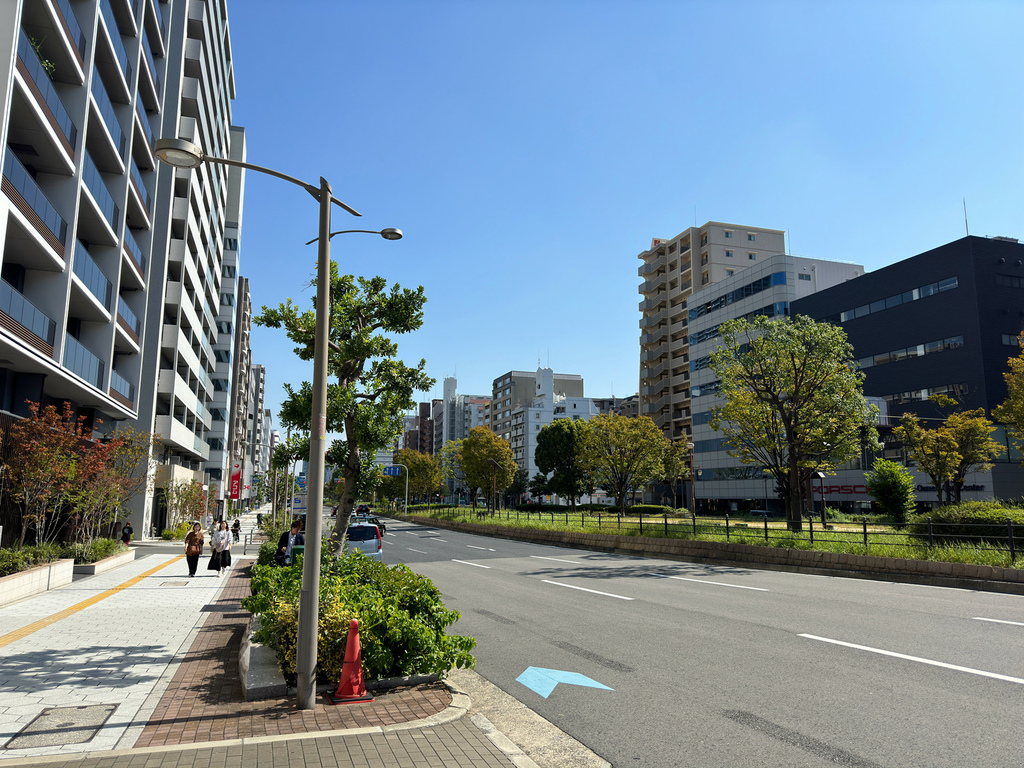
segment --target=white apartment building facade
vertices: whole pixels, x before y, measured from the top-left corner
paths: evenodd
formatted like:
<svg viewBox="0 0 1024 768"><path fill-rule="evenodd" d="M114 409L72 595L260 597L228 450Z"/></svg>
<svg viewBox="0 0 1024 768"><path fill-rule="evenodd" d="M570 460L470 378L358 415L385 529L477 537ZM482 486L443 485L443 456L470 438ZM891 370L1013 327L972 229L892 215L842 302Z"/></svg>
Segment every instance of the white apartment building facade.
<svg viewBox="0 0 1024 768"><path fill-rule="evenodd" d="M784 231L713 222L708 222L699 227L691 227L668 239L653 238L650 248L637 256L644 262L638 269L638 275L645 280L640 285L640 364L639 415L651 417L670 440L689 440L692 431L690 396L690 333L688 323L688 302L695 292L737 275L773 256L786 253Z"/></svg>
<svg viewBox="0 0 1024 768"><path fill-rule="evenodd" d="M438 455L444 445L449 441L466 439L472 429L479 426L486 426L486 408L490 401L489 397L481 395L466 395L457 393L457 379L453 377L445 377L443 384L443 398L432 403L433 434L433 455Z"/></svg>

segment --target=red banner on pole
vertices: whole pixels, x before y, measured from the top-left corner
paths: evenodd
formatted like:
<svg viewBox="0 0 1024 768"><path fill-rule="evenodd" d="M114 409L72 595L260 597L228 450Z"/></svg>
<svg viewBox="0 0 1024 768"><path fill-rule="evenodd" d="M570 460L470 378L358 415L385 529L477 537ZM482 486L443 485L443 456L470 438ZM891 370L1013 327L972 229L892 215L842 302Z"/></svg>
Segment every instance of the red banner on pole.
<svg viewBox="0 0 1024 768"><path fill-rule="evenodd" d="M240 498L241 481L242 471L242 465L241 461L233 461L231 466L230 483L230 499L235 500Z"/></svg>

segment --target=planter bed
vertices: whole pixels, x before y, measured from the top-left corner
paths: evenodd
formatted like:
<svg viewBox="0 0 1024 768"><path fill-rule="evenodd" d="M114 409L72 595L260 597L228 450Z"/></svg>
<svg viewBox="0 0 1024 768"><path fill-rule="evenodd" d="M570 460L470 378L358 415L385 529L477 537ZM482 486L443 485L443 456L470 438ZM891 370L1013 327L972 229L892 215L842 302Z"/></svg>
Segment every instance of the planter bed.
<svg viewBox="0 0 1024 768"><path fill-rule="evenodd" d="M76 564L74 567L74 574L79 575L95 575L119 567L128 563L134 561L136 555L134 550L122 553L108 557L94 563L82 564Z"/></svg>
<svg viewBox="0 0 1024 768"><path fill-rule="evenodd" d="M0 578L0 607L28 597L54 589L58 589L71 584L75 567L73 559L63 559L51 563L35 567L28 570L6 576Z"/></svg>

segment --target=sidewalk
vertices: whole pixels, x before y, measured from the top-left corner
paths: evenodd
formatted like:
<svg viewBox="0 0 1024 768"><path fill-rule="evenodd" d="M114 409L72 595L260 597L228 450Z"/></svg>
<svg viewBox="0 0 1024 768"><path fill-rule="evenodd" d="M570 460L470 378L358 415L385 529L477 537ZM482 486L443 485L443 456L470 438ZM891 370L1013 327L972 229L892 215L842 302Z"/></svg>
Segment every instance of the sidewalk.
<svg viewBox="0 0 1024 768"><path fill-rule="evenodd" d="M238 561L225 579L205 570L205 557L196 578L189 579L183 557L154 553L114 570L0 609L0 766L48 763L120 767L137 764L152 768L223 766L289 768L296 759L319 766L350 765L385 768L447 766L537 766L478 712L470 713L470 697L440 682L377 692L375 701L334 707L322 699L314 711L298 711L293 698L244 702L236 659L249 616L238 603L248 592L247 561ZM545 765L587 765L575 759ZM561 751L562 743L556 735L551 740Z"/></svg>

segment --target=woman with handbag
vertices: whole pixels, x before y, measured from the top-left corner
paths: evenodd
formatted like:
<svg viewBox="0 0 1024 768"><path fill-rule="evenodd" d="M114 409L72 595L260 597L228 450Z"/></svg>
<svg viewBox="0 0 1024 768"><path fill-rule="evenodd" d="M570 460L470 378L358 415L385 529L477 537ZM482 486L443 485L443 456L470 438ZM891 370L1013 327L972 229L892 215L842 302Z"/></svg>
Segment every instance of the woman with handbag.
<svg viewBox="0 0 1024 768"><path fill-rule="evenodd" d="M203 551L204 537L200 524L196 522L185 538L185 554L189 569L189 577L194 577L198 566L199 559Z"/></svg>
<svg viewBox="0 0 1024 768"><path fill-rule="evenodd" d="M214 532L211 541L212 554L208 564L207 569L217 571L219 576L223 576L226 572L227 568L230 564L230 550L232 535L228 528L227 522L222 520L219 525L219 529Z"/></svg>

